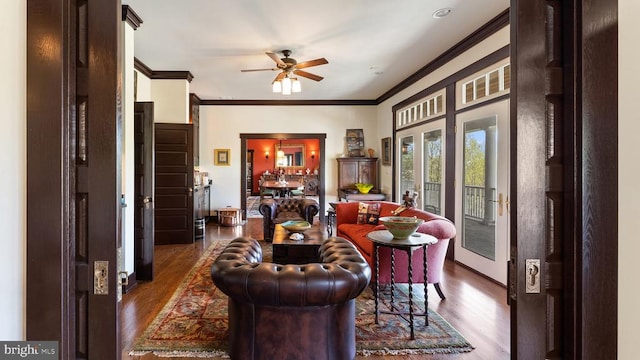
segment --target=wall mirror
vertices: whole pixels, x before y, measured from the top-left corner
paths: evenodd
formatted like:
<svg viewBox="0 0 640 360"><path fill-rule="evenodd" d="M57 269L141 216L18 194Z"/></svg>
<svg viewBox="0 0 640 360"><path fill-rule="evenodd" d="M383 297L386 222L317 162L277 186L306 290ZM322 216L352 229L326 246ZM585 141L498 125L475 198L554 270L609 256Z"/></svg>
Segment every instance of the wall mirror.
<svg viewBox="0 0 640 360"><path fill-rule="evenodd" d="M305 144L281 144L277 143L275 146L275 167L279 168L282 167L284 168L289 167L304 167L305 161Z"/></svg>

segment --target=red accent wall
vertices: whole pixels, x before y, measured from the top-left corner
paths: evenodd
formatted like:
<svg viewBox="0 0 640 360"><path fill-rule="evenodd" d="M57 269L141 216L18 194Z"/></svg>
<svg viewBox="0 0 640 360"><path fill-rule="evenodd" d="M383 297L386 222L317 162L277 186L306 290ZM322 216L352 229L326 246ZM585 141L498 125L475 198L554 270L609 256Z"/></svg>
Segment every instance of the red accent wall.
<svg viewBox="0 0 640 360"><path fill-rule="evenodd" d="M259 188L258 181L263 173L267 170L272 173L277 170L275 167L275 144L281 141L277 139L247 139L247 150L254 150L253 179L253 186L252 193L259 193ZM304 173L307 167L313 172L314 169L319 168L319 139L293 139L289 140L282 140L282 144L305 144L305 166L288 168L293 172L300 170ZM315 159L311 158L312 151L315 151ZM269 151L269 158L265 159L265 153Z"/></svg>

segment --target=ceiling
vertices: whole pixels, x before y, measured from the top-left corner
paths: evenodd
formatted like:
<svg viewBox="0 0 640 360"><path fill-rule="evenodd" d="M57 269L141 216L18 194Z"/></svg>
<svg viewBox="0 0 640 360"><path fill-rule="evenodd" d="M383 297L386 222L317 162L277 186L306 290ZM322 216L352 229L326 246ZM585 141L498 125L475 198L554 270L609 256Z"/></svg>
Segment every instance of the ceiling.
<svg viewBox="0 0 640 360"><path fill-rule="evenodd" d="M411 75L509 7L509 0L350 0L296 1L273 0L267 1L229 0L122 0L144 21L135 32L135 57L154 71L189 71L194 77L189 90L205 100L374 100ZM300 62L325 57L328 64L303 69L323 77L321 82L301 78L302 91L288 96L271 92L271 83L279 71L241 72L240 69L273 68L275 64L264 52L269 51L278 52L286 49L293 50L291 57ZM442 18L434 18L431 14L442 8L452 8L451 14Z"/></svg>

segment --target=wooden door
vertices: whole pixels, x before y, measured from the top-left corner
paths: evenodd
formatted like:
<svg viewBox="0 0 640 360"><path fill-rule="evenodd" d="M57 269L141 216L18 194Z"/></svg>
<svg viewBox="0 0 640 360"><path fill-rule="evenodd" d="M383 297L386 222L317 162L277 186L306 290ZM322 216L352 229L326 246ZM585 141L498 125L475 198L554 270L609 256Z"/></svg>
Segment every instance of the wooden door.
<svg viewBox="0 0 640 360"><path fill-rule="evenodd" d="M149 281L153 280L154 225L154 133L153 102L136 102L134 111L135 165L134 176L135 180L134 225L134 264L136 279Z"/></svg>
<svg viewBox="0 0 640 360"><path fill-rule="evenodd" d="M615 221L617 210L617 96L617 1L582 0L578 1L523 1L511 0L512 122L512 199L511 256L508 293L511 306L511 356L515 359L615 359L617 355L617 227ZM534 270L540 289L528 287L531 275L526 260L540 260L540 267Z"/></svg>
<svg viewBox="0 0 640 360"><path fill-rule="evenodd" d="M59 342L59 359L121 359L118 319L119 311L118 251L121 247L120 217L121 177L121 130L120 83L121 73L118 49L121 8L120 1L28 0L26 4L27 14L27 126L27 199L26 340L51 340Z"/></svg>
<svg viewBox="0 0 640 360"><path fill-rule="evenodd" d="M193 243L194 239L194 203L193 128L192 124L177 124L155 123L155 244Z"/></svg>

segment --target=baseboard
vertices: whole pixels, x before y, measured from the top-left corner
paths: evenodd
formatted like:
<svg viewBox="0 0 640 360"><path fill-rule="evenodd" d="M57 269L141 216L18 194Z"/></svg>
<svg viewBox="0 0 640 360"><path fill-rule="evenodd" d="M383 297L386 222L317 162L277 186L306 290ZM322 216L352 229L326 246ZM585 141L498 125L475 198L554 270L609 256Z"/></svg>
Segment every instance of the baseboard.
<svg viewBox="0 0 640 360"><path fill-rule="evenodd" d="M129 292L134 288L137 286L137 281L135 272L134 272L130 274L129 273L127 285L122 284L122 293L125 294Z"/></svg>
<svg viewBox="0 0 640 360"><path fill-rule="evenodd" d="M482 273L477 270L470 267L469 266L459 262L459 261L454 260L455 264L464 268L498 285L503 288L507 289L506 285L505 285L486 275Z"/></svg>

